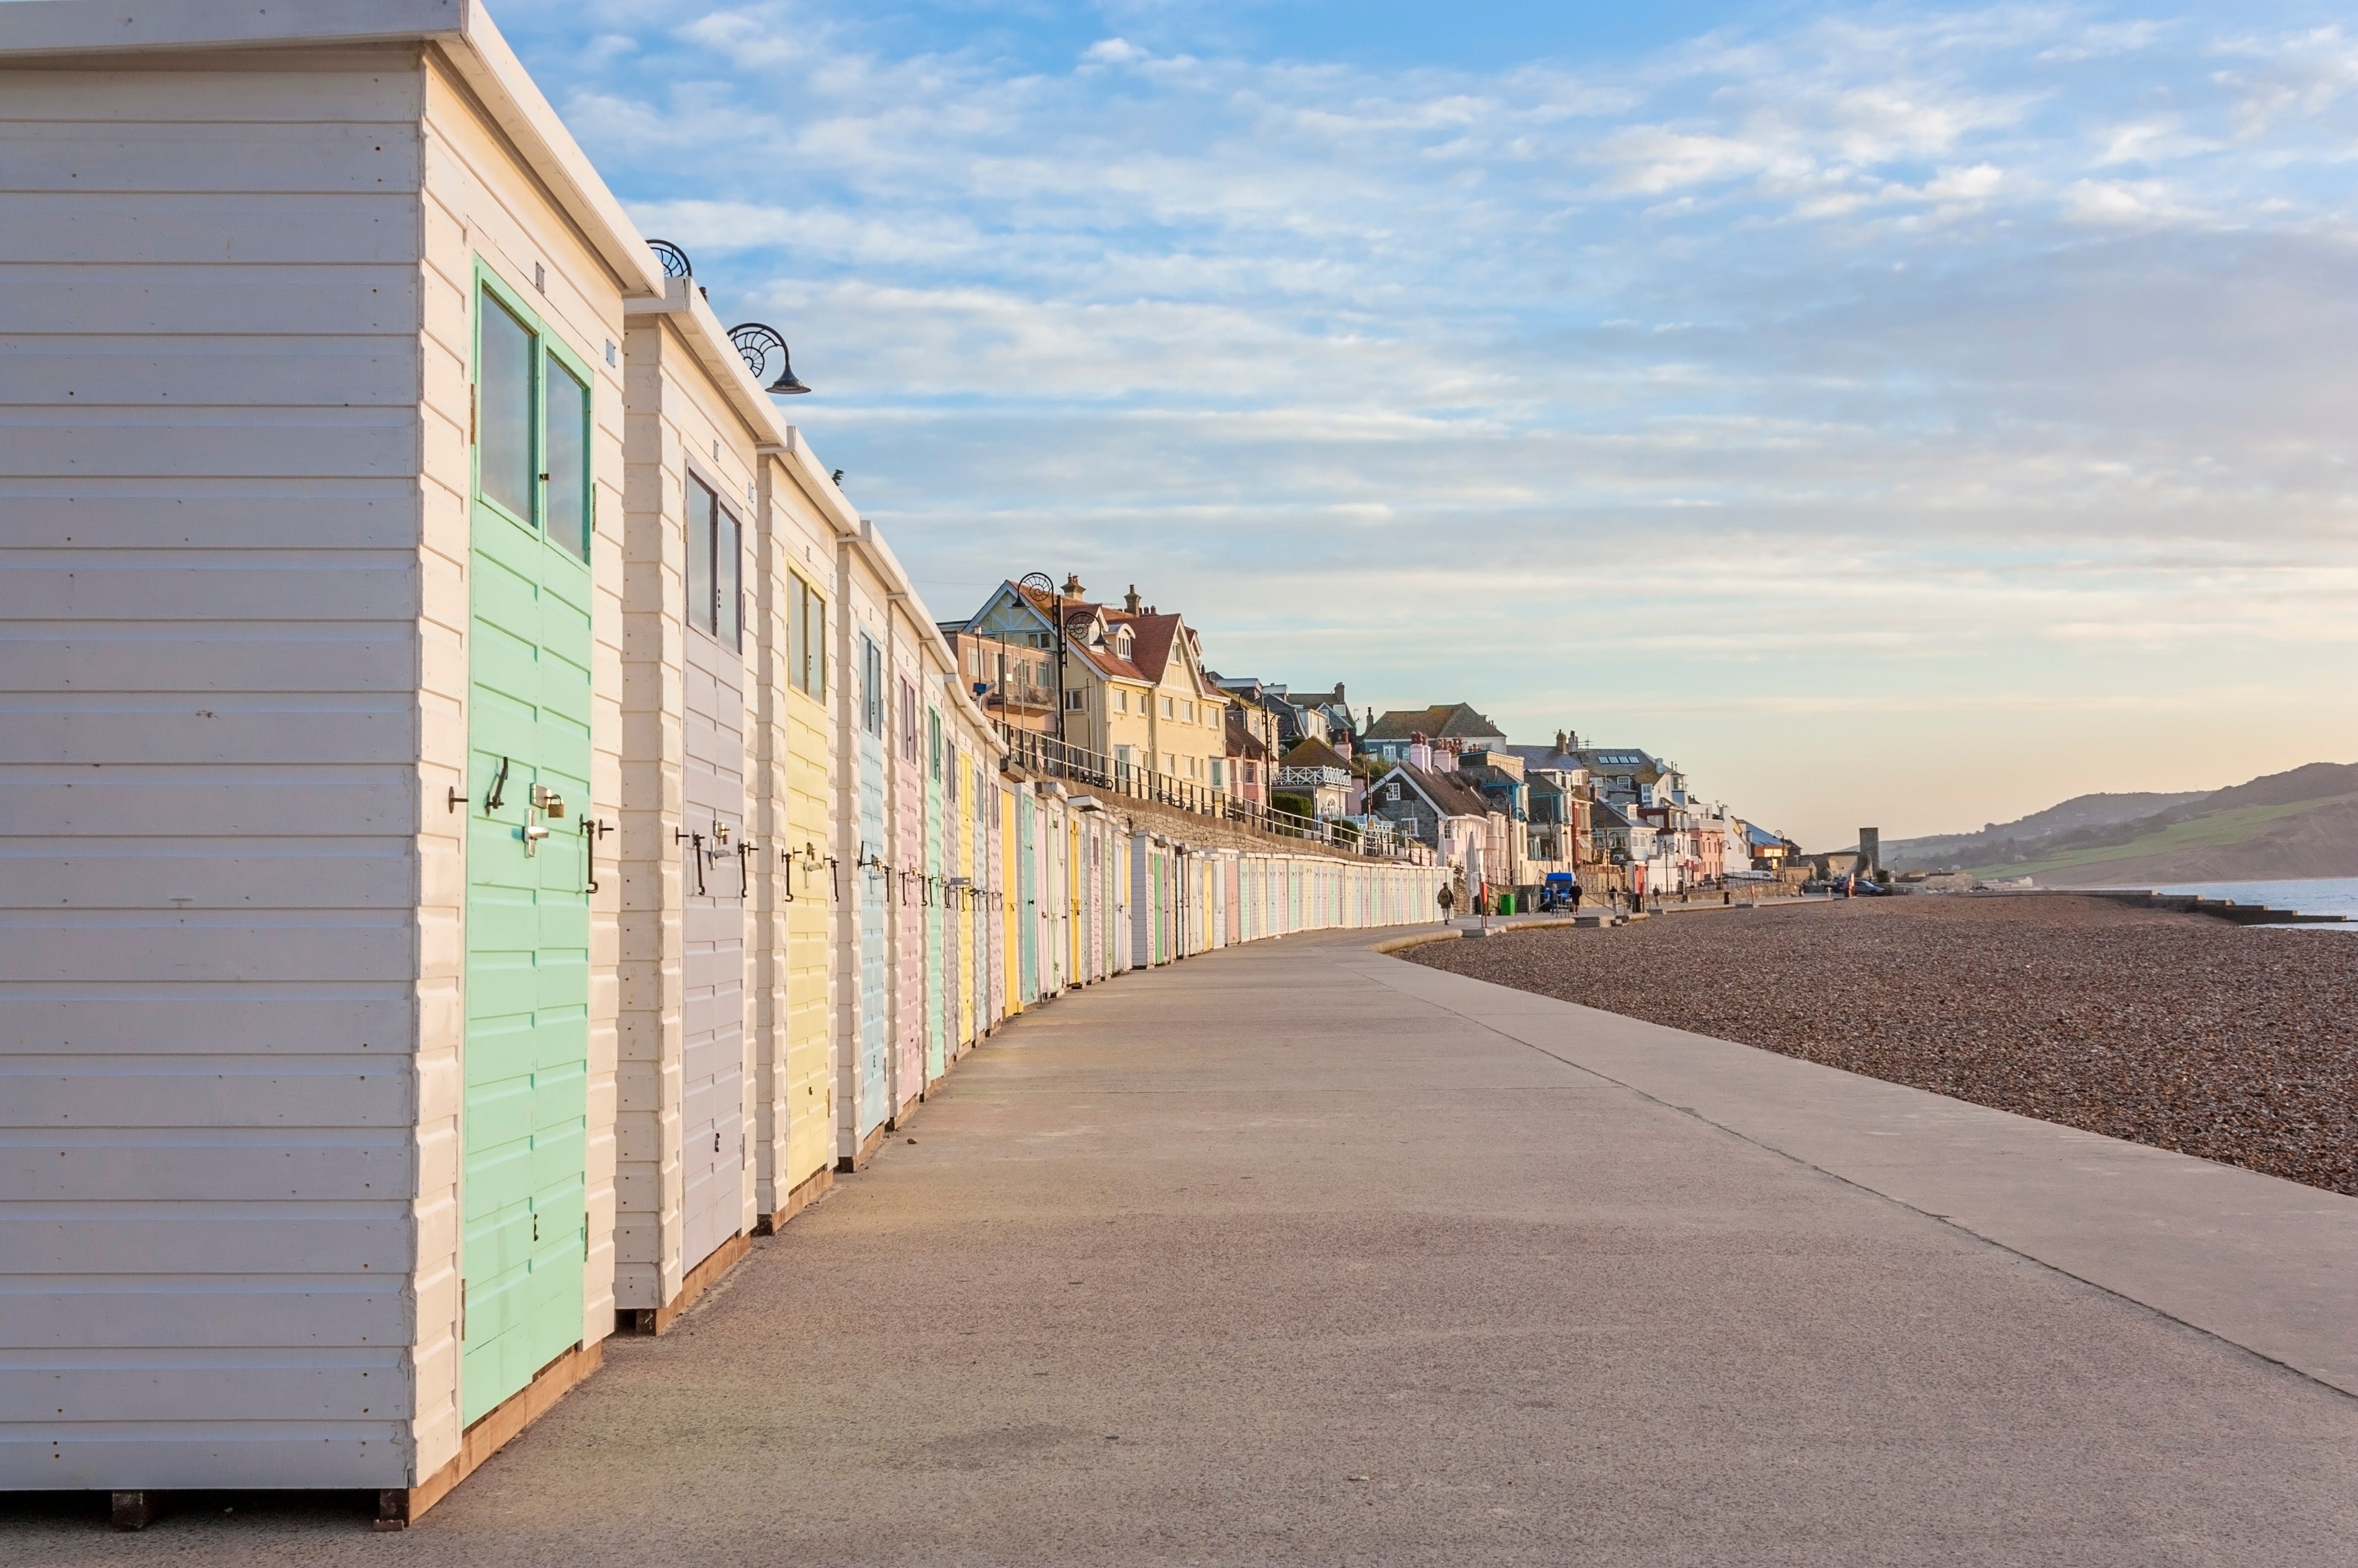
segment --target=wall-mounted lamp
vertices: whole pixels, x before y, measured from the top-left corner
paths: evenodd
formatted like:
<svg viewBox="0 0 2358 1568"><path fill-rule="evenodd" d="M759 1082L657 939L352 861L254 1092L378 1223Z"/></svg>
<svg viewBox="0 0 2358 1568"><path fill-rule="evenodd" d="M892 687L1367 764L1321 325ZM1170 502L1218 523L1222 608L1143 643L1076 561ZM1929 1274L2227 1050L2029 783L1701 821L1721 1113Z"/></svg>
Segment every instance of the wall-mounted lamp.
<svg viewBox="0 0 2358 1568"><path fill-rule="evenodd" d="M788 346L782 335L773 328L759 322L746 322L730 330L730 337L757 380L764 374L770 356L774 351L780 368L777 379L764 389L773 395L806 394L813 390L796 378L791 368Z"/></svg>

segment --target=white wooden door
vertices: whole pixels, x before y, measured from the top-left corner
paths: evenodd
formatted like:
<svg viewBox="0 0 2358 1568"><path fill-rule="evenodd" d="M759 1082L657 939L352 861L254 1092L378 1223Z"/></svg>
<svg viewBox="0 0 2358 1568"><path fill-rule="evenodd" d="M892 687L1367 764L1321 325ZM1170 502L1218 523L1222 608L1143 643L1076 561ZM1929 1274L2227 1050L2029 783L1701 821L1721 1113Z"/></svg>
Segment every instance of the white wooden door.
<svg viewBox="0 0 2358 1568"><path fill-rule="evenodd" d="M691 1270L741 1228L744 1154L745 972L748 860L744 838L744 690L738 524L693 481L688 531L690 598L685 664L683 819L680 828L684 897L684 1053L683 1153L686 1178L683 1270Z"/></svg>

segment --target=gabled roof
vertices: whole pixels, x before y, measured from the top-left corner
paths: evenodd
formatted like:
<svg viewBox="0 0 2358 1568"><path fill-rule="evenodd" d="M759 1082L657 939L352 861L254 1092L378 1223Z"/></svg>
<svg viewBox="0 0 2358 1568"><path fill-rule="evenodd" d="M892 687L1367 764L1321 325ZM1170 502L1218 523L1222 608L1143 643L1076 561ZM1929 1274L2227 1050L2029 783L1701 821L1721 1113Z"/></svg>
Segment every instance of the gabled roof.
<svg viewBox="0 0 2358 1568"><path fill-rule="evenodd" d="M1420 768L1409 763L1399 763L1380 774L1370 787L1370 800L1382 784L1396 777L1405 781L1442 815L1455 816L1480 816L1488 815L1493 808L1479 789L1452 774Z"/></svg>
<svg viewBox="0 0 2358 1568"><path fill-rule="evenodd" d="M1062 600L1068 650L1109 676L1159 686L1166 676L1174 653L1189 663L1194 639L1179 613L1136 612L1069 596ZM1003 584L1001 592L1018 596L1033 609L1045 625L1054 628L1057 604L1056 595L1011 582ZM1086 640L1088 634L1100 630L1109 638L1116 628L1128 628L1133 643L1127 660L1113 653L1110 642L1094 644ZM1198 672L1197 687L1209 691L1211 683Z"/></svg>
<svg viewBox="0 0 2358 1568"><path fill-rule="evenodd" d="M1349 768L1348 761L1325 742L1312 738L1305 739L1285 752L1280 760L1280 765L1284 767L1329 768L1347 772Z"/></svg>
<svg viewBox="0 0 2358 1568"><path fill-rule="evenodd" d="M1256 678L1227 679L1206 672L1206 678L1240 704L1249 704L1273 715L1291 714L1291 707L1279 693L1282 690Z"/></svg>
<svg viewBox="0 0 2358 1568"><path fill-rule="evenodd" d="M1176 613L1125 615L1134 635L1133 661L1149 679L1159 684L1164 678L1181 631L1182 618Z"/></svg>
<svg viewBox="0 0 2358 1568"><path fill-rule="evenodd" d="M1643 771L1650 768L1659 772L1665 771L1661 762L1641 750L1631 748L1580 748L1569 754L1579 760L1579 764L1593 772Z"/></svg>
<svg viewBox="0 0 2358 1568"><path fill-rule="evenodd" d="M1503 739L1503 729L1465 703L1435 705L1425 708L1386 712L1368 730L1368 740L1405 741L1420 733L1430 739Z"/></svg>
<svg viewBox="0 0 2358 1568"><path fill-rule="evenodd" d="M1588 764L1583 761L1581 752L1558 751L1552 743L1545 745L1505 745L1500 749L1522 759L1527 769L1543 769L1559 772L1585 771Z"/></svg>

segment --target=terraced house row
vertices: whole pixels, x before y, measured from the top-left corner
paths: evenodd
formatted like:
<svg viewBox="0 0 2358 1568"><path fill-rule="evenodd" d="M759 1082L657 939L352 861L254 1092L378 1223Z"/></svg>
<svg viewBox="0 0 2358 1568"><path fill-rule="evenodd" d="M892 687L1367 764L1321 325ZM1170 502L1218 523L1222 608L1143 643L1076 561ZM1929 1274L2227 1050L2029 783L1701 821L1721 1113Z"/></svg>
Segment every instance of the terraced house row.
<svg viewBox="0 0 2358 1568"><path fill-rule="evenodd" d="M366 1487L401 1525L595 1366L611 1334L661 1331L714 1277L874 1148L1001 1021L1070 987L1292 929L1431 919L1441 871L1286 841L1021 765L883 537L858 515L773 397L800 389L778 333L717 316L685 254L641 236L477 5L461 0L191 0L136 6L62 0L0 6L0 195L8 213L0 252L0 610L6 625L0 819L8 933L0 961L0 1488L109 1489L133 1515L159 1488Z"/></svg>

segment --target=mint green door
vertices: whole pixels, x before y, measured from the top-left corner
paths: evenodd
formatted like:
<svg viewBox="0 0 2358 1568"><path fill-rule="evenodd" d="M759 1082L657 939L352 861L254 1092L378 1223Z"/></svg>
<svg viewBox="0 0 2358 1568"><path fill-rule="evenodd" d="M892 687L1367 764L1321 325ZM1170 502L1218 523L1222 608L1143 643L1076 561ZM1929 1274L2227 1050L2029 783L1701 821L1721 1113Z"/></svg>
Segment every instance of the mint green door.
<svg viewBox="0 0 2358 1568"><path fill-rule="evenodd" d="M464 1422L477 1422L583 1337L589 954L586 838L590 758L590 404L588 371L511 292L483 274L477 293L477 446L470 575L469 733L462 1206L461 1407Z"/></svg>

